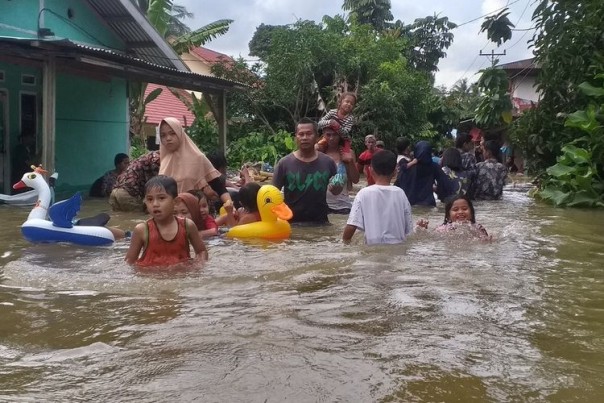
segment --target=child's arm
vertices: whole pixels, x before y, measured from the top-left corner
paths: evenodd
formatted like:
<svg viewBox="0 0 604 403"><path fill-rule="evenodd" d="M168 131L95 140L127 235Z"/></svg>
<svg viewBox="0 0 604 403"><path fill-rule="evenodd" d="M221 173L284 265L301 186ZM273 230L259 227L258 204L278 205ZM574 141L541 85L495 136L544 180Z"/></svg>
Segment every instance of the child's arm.
<svg viewBox="0 0 604 403"><path fill-rule="evenodd" d="M130 265L134 264L137 260L141 251L145 244L145 233L146 223L139 223L135 228L133 232L129 248L125 257L125 261Z"/></svg>
<svg viewBox="0 0 604 403"><path fill-rule="evenodd" d="M357 227L353 225L347 224L344 229L342 238L344 243L348 244L351 240L357 228Z"/></svg>
<svg viewBox="0 0 604 403"><path fill-rule="evenodd" d="M205 228L204 230L200 230L199 233L202 238L207 238L218 235L218 226L215 221L213 217L209 216L205 218L204 224Z"/></svg>
<svg viewBox="0 0 604 403"><path fill-rule="evenodd" d="M418 161L415 157L413 160L409 161L406 165L407 170L409 168L410 168L418 163Z"/></svg>
<svg viewBox="0 0 604 403"><path fill-rule="evenodd" d="M329 126L331 122L331 120L335 118L337 115L337 111L336 109L332 109L327 112L326 115L321 118L318 123L318 130L322 130L325 127Z"/></svg>
<svg viewBox="0 0 604 403"><path fill-rule="evenodd" d="M234 207L232 201L229 203L224 203L224 205L223 206L226 212L226 216L225 223L227 226L232 227L237 225L237 219L235 216L234 211Z"/></svg>
<svg viewBox="0 0 604 403"><path fill-rule="evenodd" d="M194 222L190 219L186 219L186 226L189 242L192 246L194 250L196 255L194 259L196 261L208 261L208 252L206 247L200 235Z"/></svg>

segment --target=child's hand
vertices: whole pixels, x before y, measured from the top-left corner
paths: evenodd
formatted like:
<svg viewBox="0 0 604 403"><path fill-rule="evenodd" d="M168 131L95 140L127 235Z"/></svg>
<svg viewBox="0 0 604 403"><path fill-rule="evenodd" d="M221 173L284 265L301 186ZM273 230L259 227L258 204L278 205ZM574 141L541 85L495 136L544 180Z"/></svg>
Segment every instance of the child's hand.
<svg viewBox="0 0 604 403"><path fill-rule="evenodd" d="M337 121L332 119L330 122L329 127L333 129L334 131L339 132L339 131L341 127L340 123Z"/></svg>
<svg viewBox="0 0 604 403"><path fill-rule="evenodd" d="M344 163L348 163L353 162L353 159L352 152L348 152L346 153L342 153L341 156L341 161Z"/></svg>
<svg viewBox="0 0 604 403"><path fill-rule="evenodd" d="M217 193L208 185L206 185L202 190L204 194L208 200L217 200L219 197Z"/></svg>
<svg viewBox="0 0 604 403"><path fill-rule="evenodd" d="M232 200L226 200L228 201L224 202L223 206L227 214L233 214L234 207L233 204Z"/></svg>
<svg viewBox="0 0 604 403"><path fill-rule="evenodd" d="M426 229L428 229L428 227L429 221L424 219L419 219L421 220L418 220L416 225L419 227Z"/></svg>
<svg viewBox="0 0 604 403"><path fill-rule="evenodd" d="M333 195L337 195L341 193L343 189L343 186L339 184L334 184L330 183L328 186L328 191L330 191Z"/></svg>

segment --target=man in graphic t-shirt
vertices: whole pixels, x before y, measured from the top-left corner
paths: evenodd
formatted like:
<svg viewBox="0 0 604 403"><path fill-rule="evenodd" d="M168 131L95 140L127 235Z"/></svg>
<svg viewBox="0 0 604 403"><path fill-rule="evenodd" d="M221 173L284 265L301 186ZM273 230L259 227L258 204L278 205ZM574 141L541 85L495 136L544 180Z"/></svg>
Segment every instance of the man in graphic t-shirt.
<svg viewBox="0 0 604 403"><path fill-rule="evenodd" d="M330 179L335 175L337 170L335 162L331 158L315 149L315 144L318 138L317 124L308 118L304 118L297 124L295 136L298 149L281 159L274 168L273 183L277 188L283 188L285 202L293 212L292 222L328 223L328 206L326 200L326 194L328 190L335 195L339 194L342 190L342 186L337 186L330 183Z"/></svg>

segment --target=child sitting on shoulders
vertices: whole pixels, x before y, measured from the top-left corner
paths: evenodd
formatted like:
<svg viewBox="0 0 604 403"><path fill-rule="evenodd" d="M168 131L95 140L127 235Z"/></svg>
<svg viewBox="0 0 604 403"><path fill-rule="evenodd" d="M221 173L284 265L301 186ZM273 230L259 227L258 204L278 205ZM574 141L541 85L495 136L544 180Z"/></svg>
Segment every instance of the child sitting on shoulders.
<svg viewBox="0 0 604 403"><path fill-rule="evenodd" d="M202 238L206 238L214 236L218 234L218 226L214 218L209 212L209 207L207 201L207 199L203 193L199 192L201 199L190 193L180 193L175 201L174 215L191 219L195 224L199 233Z"/></svg>
<svg viewBox="0 0 604 403"><path fill-rule="evenodd" d="M342 153L351 153L351 134L355 119L352 113L352 111L357 101L356 94L348 92L342 95L337 109L331 109L318 123L318 130L321 130L326 127L331 127L335 132L339 134L342 140ZM327 146L327 139L323 136L318 142L316 147L319 151L324 152Z"/></svg>
<svg viewBox="0 0 604 403"><path fill-rule="evenodd" d="M364 231L366 244L391 244L402 243L413 231L413 222L410 204L403 190L396 186L391 186L390 182L396 167L396 156L392 151L385 150L376 153L372 156L370 169L376 184L361 189L355 197L347 223L343 233L343 241L348 244L357 229Z"/></svg>
<svg viewBox="0 0 604 403"><path fill-rule="evenodd" d="M145 186L144 202L148 212L152 217L145 222L137 225L134 230L130 246L124 260L128 263L143 267L150 267L171 266L185 263L191 260L189 245L193 246L195 253L194 261L204 261L208 259L208 253L194 222L190 218L174 217L174 207L177 196L177 182L172 178L161 174L148 180Z"/></svg>
<svg viewBox="0 0 604 403"><path fill-rule="evenodd" d="M454 231L458 229L469 229L473 235L479 238L487 240L492 240L492 236L490 236L482 225L476 223L475 218L475 211L471 200L465 195L456 195L448 200L445 205L445 216L443 224L435 228L435 231L442 232L447 232ZM427 229L429 224L427 220L421 219L417 222L417 226L422 228Z"/></svg>

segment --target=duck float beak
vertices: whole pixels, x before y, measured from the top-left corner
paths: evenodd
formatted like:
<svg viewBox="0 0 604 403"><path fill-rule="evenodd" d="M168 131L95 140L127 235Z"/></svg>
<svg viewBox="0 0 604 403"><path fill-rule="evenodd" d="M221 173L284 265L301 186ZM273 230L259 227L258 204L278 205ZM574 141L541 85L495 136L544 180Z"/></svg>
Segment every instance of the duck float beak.
<svg viewBox="0 0 604 403"><path fill-rule="evenodd" d="M281 204L275 206L271 208L271 210L278 218L286 221L290 220L293 216L293 213L289 207L285 203L281 203Z"/></svg>
<svg viewBox="0 0 604 403"><path fill-rule="evenodd" d="M16 190L23 189L29 187L22 181L20 181L13 185L13 189Z"/></svg>

